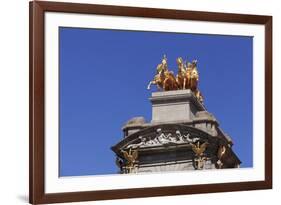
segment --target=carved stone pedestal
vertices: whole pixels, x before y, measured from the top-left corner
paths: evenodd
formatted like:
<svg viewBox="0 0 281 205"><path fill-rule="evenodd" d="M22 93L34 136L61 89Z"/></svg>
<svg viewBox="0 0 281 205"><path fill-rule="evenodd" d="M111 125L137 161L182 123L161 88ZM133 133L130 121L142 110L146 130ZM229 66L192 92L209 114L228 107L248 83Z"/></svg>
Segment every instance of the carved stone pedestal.
<svg viewBox="0 0 281 205"><path fill-rule="evenodd" d="M194 119L197 112L205 110L202 104L198 102L198 101L194 95L191 90L187 89L188 90L180 90L161 92L156 92L152 93L150 100L152 104L152 123L165 123L163 122L180 123L185 122Z"/></svg>

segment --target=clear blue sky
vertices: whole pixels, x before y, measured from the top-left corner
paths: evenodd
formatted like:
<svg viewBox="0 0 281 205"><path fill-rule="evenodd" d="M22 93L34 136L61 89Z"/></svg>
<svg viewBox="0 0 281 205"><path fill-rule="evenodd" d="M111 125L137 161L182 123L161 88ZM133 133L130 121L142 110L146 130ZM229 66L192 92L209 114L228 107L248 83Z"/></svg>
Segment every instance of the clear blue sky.
<svg viewBox="0 0 281 205"><path fill-rule="evenodd" d="M241 167L251 167L253 158L252 151L252 58L252 37L212 35L182 34L173 33L122 31L75 28L60 28L59 32L60 60L60 164L59 176L91 175L96 174L113 174L117 172L114 153L109 148L123 138L121 128L127 120L135 116L144 116L147 121L151 121L151 105L148 99L152 91L146 90L147 83L154 77L156 65L161 62L163 54L167 55L169 67L176 73L177 71L176 58L181 56L190 60L198 58L198 67L200 74L200 82L199 86L205 98L205 105L208 111L214 114L223 130L231 136L234 142L233 148L242 162Z"/></svg>

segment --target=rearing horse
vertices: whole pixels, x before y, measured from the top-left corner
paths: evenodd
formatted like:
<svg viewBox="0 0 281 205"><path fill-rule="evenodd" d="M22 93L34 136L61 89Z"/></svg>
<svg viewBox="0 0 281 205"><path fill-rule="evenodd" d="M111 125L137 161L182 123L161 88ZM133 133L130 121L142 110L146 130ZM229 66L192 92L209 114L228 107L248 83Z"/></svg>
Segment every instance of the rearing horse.
<svg viewBox="0 0 281 205"><path fill-rule="evenodd" d="M165 78L164 70L161 70L160 73L159 73L155 75L153 80L149 82L148 86L147 87L148 91L150 89L151 85L157 85L158 90L162 89L163 87L163 85Z"/></svg>
<svg viewBox="0 0 281 205"><path fill-rule="evenodd" d="M175 79L174 75L172 71L166 71L165 73L164 71L165 77L165 79L163 83L163 90L166 91L172 90L176 90L178 89L178 85L176 81L176 77Z"/></svg>
<svg viewBox="0 0 281 205"><path fill-rule="evenodd" d="M180 56L176 61L178 65L178 73L176 77L176 79L179 89L186 89L186 83L187 79L185 66L184 65L183 60Z"/></svg>
<svg viewBox="0 0 281 205"><path fill-rule="evenodd" d="M157 69L157 74L155 75L153 80L148 83L147 89L150 89L151 85L157 85L157 86L159 90L161 89L165 91L172 90L176 90L178 89L178 85L172 71L169 71L167 65L167 59L165 55L164 56L162 60L162 63L157 66L156 71Z"/></svg>
<svg viewBox="0 0 281 205"><path fill-rule="evenodd" d="M189 78L190 79L189 84L190 87L189 88L193 91L197 90L198 83L199 79L199 74L197 68L197 60L193 60L190 66L190 69L188 73L190 75Z"/></svg>

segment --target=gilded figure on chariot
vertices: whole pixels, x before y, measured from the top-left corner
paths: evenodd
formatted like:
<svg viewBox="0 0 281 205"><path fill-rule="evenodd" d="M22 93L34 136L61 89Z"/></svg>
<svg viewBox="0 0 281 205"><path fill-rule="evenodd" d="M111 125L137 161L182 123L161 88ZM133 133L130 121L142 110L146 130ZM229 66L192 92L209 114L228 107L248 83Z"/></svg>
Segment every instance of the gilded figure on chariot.
<svg viewBox="0 0 281 205"><path fill-rule="evenodd" d="M155 75L153 80L148 83L147 89L150 89L151 85L156 85L158 89L159 90L168 91L172 90L189 89L193 92L196 98L202 103L203 103L203 97L201 93L198 88L199 75L197 67L197 60L193 60L192 62L184 61L182 57L177 57L176 62L178 66L178 72L176 76L175 77L173 71L170 71L168 67L168 61L166 55L164 55L162 60L161 63L157 65L156 70L156 75Z"/></svg>

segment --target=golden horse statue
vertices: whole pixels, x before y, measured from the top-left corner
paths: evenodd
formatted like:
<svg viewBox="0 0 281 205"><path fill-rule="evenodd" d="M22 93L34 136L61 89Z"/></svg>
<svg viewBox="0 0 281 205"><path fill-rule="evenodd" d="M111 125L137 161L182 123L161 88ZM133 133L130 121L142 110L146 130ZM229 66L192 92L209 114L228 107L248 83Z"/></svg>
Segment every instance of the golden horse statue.
<svg viewBox="0 0 281 205"><path fill-rule="evenodd" d="M197 88L198 83L199 79L199 74L197 68L197 62L198 61L194 60L191 62L193 63L187 62L186 66L184 63L182 57L178 57L176 61L178 65L178 73L176 78L179 89L190 89L194 92Z"/></svg>
<svg viewBox="0 0 281 205"><path fill-rule="evenodd" d="M182 57L178 57L176 61L178 66L178 73L176 77L174 76L173 72L168 70L168 68L167 59L165 55L164 56L161 63L157 65L156 70L157 72L153 80L148 83L147 89L150 89L151 85L156 85L158 89L159 90L168 91L170 90L189 89L193 92L196 98L202 103L203 103L203 96L201 93L198 88L199 74L199 73L197 69L197 60L193 60L190 64L190 61L185 64Z"/></svg>
<svg viewBox="0 0 281 205"><path fill-rule="evenodd" d="M178 85L174 76L173 72L168 70L167 59L165 55L164 56L160 65L159 63L156 69L157 71L157 73L152 81L150 81L147 87L147 89L150 89L151 85L157 85L157 87L159 90L161 89L165 91L173 90L177 90L178 89Z"/></svg>
<svg viewBox="0 0 281 205"><path fill-rule="evenodd" d="M187 72L187 74L189 78L189 86L188 84L190 90L195 91L197 89L199 78L199 74L197 68L197 60L193 60L192 63L188 63Z"/></svg>
<svg viewBox="0 0 281 205"><path fill-rule="evenodd" d="M192 91L198 100L202 103L203 103L203 96L201 92L199 91L198 87L199 77L199 73L197 67L197 60L193 60L192 63L188 62L187 61L186 70L186 87L184 88L188 89L192 90Z"/></svg>
<svg viewBox="0 0 281 205"><path fill-rule="evenodd" d="M187 76L186 71L186 70L182 57L178 57L176 61L178 65L178 73L176 77L176 81L178 85L179 89L186 89Z"/></svg>
<svg viewBox="0 0 281 205"><path fill-rule="evenodd" d="M189 69L190 70L186 72L190 75L189 78L189 89L191 89L198 100L202 103L203 103L203 96L199 90L198 87L199 77L199 73L197 69L197 60L193 60L192 62L187 69Z"/></svg>

